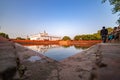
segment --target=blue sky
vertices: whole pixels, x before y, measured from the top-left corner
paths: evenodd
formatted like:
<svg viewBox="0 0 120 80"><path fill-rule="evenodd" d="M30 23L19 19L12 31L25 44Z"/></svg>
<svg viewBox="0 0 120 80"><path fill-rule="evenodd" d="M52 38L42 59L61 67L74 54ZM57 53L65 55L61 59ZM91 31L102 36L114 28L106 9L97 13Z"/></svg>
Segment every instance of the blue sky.
<svg viewBox="0 0 120 80"><path fill-rule="evenodd" d="M109 27L107 26L113 27L118 25L115 23L118 18L118 15L116 14L112 14L112 6L109 5L109 2L107 2L103 4L102 5L101 0L0 0L0 23L1 29L0 31L3 32L7 33L12 38L14 38L18 36L22 37L26 37L28 35L36 34L45 30L47 32L52 35L61 36L70 36L72 39L75 35L82 34L88 34L95 33L103 27L101 26L104 26Z"/></svg>

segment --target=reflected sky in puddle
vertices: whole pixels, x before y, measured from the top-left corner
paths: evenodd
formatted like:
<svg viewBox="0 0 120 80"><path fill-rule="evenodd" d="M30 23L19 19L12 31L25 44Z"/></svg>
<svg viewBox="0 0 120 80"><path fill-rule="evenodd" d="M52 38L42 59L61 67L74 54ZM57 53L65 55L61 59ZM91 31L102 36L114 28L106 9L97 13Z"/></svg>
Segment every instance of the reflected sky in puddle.
<svg viewBox="0 0 120 80"><path fill-rule="evenodd" d="M46 56L55 60L59 61L71 56L76 54L84 50L84 49L78 46L66 46L52 45L34 45L30 46L24 46L38 52L41 54L42 54ZM34 62L34 61L42 59L38 56L33 56L31 57L27 60Z"/></svg>
<svg viewBox="0 0 120 80"><path fill-rule="evenodd" d="M32 62L34 62L42 59L40 58L42 57L36 56L31 56L28 60Z"/></svg>

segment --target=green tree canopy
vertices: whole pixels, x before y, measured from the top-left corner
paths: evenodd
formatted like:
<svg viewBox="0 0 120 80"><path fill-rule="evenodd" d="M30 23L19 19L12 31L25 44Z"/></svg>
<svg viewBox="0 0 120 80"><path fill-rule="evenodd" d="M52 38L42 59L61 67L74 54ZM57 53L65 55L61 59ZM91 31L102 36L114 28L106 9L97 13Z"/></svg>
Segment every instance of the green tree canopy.
<svg viewBox="0 0 120 80"><path fill-rule="evenodd" d="M100 34L100 30L98 30L97 33L91 34L78 35L77 34L74 38L74 40L100 40L101 38ZM113 31L113 28L109 27L107 28L109 33Z"/></svg>
<svg viewBox="0 0 120 80"><path fill-rule="evenodd" d="M112 12L115 13L120 12L120 0L108 0L110 3L110 5L114 6L113 7ZM119 19L118 18L117 22L120 26L120 16ZM102 3L105 3L107 0L102 0Z"/></svg>
<svg viewBox="0 0 120 80"><path fill-rule="evenodd" d="M110 5L113 5L113 9L112 12L115 13L120 11L120 0L108 0L108 1L110 2ZM107 0L104 0L102 0L103 3L107 1Z"/></svg>
<svg viewBox="0 0 120 80"><path fill-rule="evenodd" d="M25 38L18 37L15 39L20 40L25 40Z"/></svg>
<svg viewBox="0 0 120 80"><path fill-rule="evenodd" d="M109 27L108 29L107 27L108 33L109 33L113 31L113 28Z"/></svg>
<svg viewBox="0 0 120 80"><path fill-rule="evenodd" d="M61 39L63 40L67 41L65 40L70 40L72 39L68 36L65 36Z"/></svg>
<svg viewBox="0 0 120 80"><path fill-rule="evenodd" d="M9 39L9 38L8 34L1 32L0 31L0 36L4 37L5 38Z"/></svg>
<svg viewBox="0 0 120 80"><path fill-rule="evenodd" d="M74 40L80 40L81 38L81 36L80 35L76 35L74 38Z"/></svg>

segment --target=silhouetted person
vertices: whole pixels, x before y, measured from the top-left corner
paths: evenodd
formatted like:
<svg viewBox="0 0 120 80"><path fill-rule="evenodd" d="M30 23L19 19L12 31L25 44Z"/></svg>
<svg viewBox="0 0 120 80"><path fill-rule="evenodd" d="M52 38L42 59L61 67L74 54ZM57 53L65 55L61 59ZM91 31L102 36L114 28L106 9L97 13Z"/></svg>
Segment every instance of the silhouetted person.
<svg viewBox="0 0 120 80"><path fill-rule="evenodd" d="M103 43L106 43L107 35L108 35L108 31L103 25L102 31L101 29L100 33Z"/></svg>

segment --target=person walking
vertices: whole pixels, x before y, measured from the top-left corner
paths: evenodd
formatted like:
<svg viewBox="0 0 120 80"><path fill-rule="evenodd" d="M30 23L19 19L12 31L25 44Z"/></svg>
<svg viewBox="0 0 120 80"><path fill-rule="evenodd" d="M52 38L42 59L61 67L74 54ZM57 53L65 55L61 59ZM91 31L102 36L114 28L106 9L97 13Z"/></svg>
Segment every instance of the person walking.
<svg viewBox="0 0 120 80"><path fill-rule="evenodd" d="M102 40L103 43L106 43L107 36L108 34L108 30L104 27L106 26L103 26L100 32L100 33Z"/></svg>

